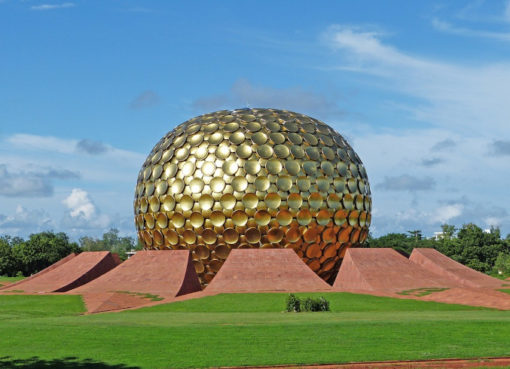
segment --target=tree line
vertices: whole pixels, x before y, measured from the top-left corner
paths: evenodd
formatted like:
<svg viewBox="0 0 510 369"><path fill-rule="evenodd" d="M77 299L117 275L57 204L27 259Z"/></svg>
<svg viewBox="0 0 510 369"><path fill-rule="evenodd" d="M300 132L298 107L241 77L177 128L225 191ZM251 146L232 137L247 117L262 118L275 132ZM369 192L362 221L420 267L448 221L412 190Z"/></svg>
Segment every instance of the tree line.
<svg viewBox="0 0 510 369"><path fill-rule="evenodd" d="M369 237L366 246L373 248L392 248L408 257L414 248L433 248L447 256L473 269L490 274L495 274L500 272L505 275L510 275L510 235L502 238L499 228L491 228L488 232L474 224L468 223L457 229L454 225L442 224L442 232L433 238L423 238L421 230L411 230L406 233L391 233L377 238Z"/></svg>
<svg viewBox="0 0 510 369"><path fill-rule="evenodd" d="M506 275L510 275L510 235L503 239L499 229L493 227L488 233L472 223L464 225L458 229L451 225L443 225L441 234L434 238L423 238L421 230L412 230L405 233L392 233L376 238L369 236L365 247L378 248L392 248L408 257L415 247L424 248L433 248L453 259L473 269L487 273L496 273L500 272ZM102 238L82 237L76 242L72 242L64 232L56 233L50 231L33 234L26 240L20 237L0 236L0 275L13 276L28 276L45 268L71 253L79 253L83 251L108 251L118 254L124 261L127 257L127 251L142 249L141 244L131 237L120 237L118 229L111 229L103 234Z"/></svg>
<svg viewBox="0 0 510 369"><path fill-rule="evenodd" d="M73 242L69 239L68 235L62 232L56 233L51 231L47 231L30 235L26 240L19 237L13 237L6 235L0 237L0 275L9 276L28 276L37 272L45 268L71 253L79 253L83 251L109 251L113 253L117 253L122 260L128 258L126 252L142 248L132 237L120 237L118 229L111 229L103 234L102 238L82 237L77 242Z"/></svg>

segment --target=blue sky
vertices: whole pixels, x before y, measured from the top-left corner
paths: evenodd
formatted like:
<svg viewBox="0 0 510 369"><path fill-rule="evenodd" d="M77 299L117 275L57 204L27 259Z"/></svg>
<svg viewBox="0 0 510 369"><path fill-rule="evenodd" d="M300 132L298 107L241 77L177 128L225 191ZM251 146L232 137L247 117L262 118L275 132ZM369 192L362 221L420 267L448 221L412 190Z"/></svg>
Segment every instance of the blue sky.
<svg viewBox="0 0 510 369"><path fill-rule="evenodd" d="M25 235L47 229L66 232L75 239L83 235L98 236L113 226L124 234L134 236L132 202L138 170L155 143L168 131L192 116L225 108L266 107L290 109L321 119L339 131L353 146L365 164L373 192L373 220L371 229L374 235L420 229L429 237L444 223L459 225L471 221L485 228L498 225L505 235L510 232L510 13L510 1L357 1L333 2L287 1L60 1L0 0L0 234Z"/></svg>

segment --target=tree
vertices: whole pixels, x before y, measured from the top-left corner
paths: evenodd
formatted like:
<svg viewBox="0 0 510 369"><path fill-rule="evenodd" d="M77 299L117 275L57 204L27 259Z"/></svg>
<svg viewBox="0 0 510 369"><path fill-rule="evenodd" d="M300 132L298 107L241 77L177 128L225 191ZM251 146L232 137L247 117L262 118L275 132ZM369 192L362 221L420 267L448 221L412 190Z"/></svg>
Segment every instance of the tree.
<svg viewBox="0 0 510 369"><path fill-rule="evenodd" d="M0 275L11 276L15 276L18 270L18 264L13 254L12 249L11 242L14 240L8 236L0 237Z"/></svg>
<svg viewBox="0 0 510 369"><path fill-rule="evenodd" d="M488 272L492 270L497 257L500 252L505 252L509 253L509 244L501 239L501 235L499 229L494 228L488 233L484 232L481 228L471 223L464 225L460 228L456 239L444 240L438 244L438 250L448 256L473 269L483 272Z"/></svg>
<svg viewBox="0 0 510 369"><path fill-rule="evenodd" d="M88 236L82 237L78 240L83 251L109 251L113 253L117 253L122 260L125 260L127 257L127 251L135 250L135 240L131 237L120 237L118 229L112 228L107 232L103 234L102 239L93 238Z"/></svg>
<svg viewBox="0 0 510 369"><path fill-rule="evenodd" d="M454 237L456 231L456 227L453 225L443 224L442 226L441 224L442 234L442 238L448 240Z"/></svg>
<svg viewBox="0 0 510 369"><path fill-rule="evenodd" d="M69 241L68 237L64 232L56 233L49 231L30 235L28 240L18 243L12 247L12 251L14 258L18 260L19 264L19 270L26 276L33 274L47 267L73 252L78 253L81 251L77 244Z"/></svg>
<svg viewBox="0 0 510 369"><path fill-rule="evenodd" d="M505 252L500 252L497 257L495 263L495 269L499 272L500 272L504 274L510 274L510 254L504 253Z"/></svg>
<svg viewBox="0 0 510 369"><path fill-rule="evenodd" d="M421 240L422 238L422 234L421 230L412 230L407 232L414 238L416 242Z"/></svg>

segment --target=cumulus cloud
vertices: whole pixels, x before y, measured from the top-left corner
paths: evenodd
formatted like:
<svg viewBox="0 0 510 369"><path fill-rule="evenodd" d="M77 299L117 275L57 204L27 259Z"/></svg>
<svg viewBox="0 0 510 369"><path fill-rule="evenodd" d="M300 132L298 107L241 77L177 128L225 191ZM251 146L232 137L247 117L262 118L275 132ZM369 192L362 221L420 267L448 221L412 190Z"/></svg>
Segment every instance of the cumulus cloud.
<svg viewBox="0 0 510 369"><path fill-rule="evenodd" d="M230 91L224 94L208 96L197 99L192 104L193 108L202 111L207 111L216 110L224 108L236 108L240 106L249 107L278 107L278 108L308 113L312 112L319 115L329 116L333 115L338 116L344 114L334 101L321 94L310 91L298 86L285 88L275 88L253 84L249 81L245 79L240 79L231 86Z"/></svg>
<svg viewBox="0 0 510 369"><path fill-rule="evenodd" d="M40 11L54 10L57 9L71 8L75 6L75 4L70 2L65 2L67 3L55 4L47 4L35 5L30 7L31 10Z"/></svg>
<svg viewBox="0 0 510 369"><path fill-rule="evenodd" d="M71 193L67 198L63 200L64 205L66 205L70 212L71 217L78 217L82 216L86 219L91 219L94 214L95 216L96 210L95 206L90 200L87 192L81 189L73 189Z"/></svg>
<svg viewBox="0 0 510 369"><path fill-rule="evenodd" d="M80 178L80 173L66 169L40 168L36 171L27 171L25 170L13 172L4 164L0 164L0 196L23 197L47 197L52 196L54 191L53 184L53 180L58 179L66 180L71 179L76 179Z"/></svg>
<svg viewBox="0 0 510 369"><path fill-rule="evenodd" d="M14 213L9 215L0 215L0 229L8 233L20 234L20 232L26 231L30 233L53 228L55 225L52 219L44 210L28 209L18 204Z"/></svg>
<svg viewBox="0 0 510 369"><path fill-rule="evenodd" d="M437 208L432 216L432 221L443 224L448 222L457 217L461 216L464 208L464 204L451 204L445 205Z"/></svg>
<svg viewBox="0 0 510 369"><path fill-rule="evenodd" d="M101 214L99 210L90 198L88 192L79 188L74 188L71 192L63 201L68 210L63 219L62 224L73 229L83 229L106 228L110 223L110 219L106 214Z"/></svg>
<svg viewBox="0 0 510 369"><path fill-rule="evenodd" d="M412 192L417 191L426 191L431 190L435 187L435 183L434 179L430 177L426 177L420 178L406 174L398 176L390 177L385 177L384 181L376 187L389 191L408 191Z"/></svg>
<svg viewBox="0 0 510 369"><path fill-rule="evenodd" d="M510 141L501 140L497 140L493 142L492 142L489 148L491 154L495 156L510 156Z"/></svg>
<svg viewBox="0 0 510 369"><path fill-rule="evenodd" d="M148 108L156 105L160 102L160 98L157 93L151 90L148 90L143 92L132 100L129 105L131 109L139 109Z"/></svg>
<svg viewBox="0 0 510 369"><path fill-rule="evenodd" d="M109 147L103 143L102 142L85 139L82 139L76 143L76 148L78 151L93 155L103 154L104 153L109 150Z"/></svg>

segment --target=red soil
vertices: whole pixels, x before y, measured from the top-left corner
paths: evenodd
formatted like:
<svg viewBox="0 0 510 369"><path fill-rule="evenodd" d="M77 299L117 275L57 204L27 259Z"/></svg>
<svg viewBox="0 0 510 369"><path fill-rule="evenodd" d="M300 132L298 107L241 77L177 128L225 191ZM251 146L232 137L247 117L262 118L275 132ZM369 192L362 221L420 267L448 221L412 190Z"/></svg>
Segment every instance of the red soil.
<svg viewBox="0 0 510 369"><path fill-rule="evenodd" d="M153 304L152 297L167 299L201 290L200 284L191 260L189 250L173 250L171 251L139 251L132 257L114 269L93 281L81 287L74 289L69 293L82 294L89 313L116 310ZM147 293L153 296L142 296Z"/></svg>
<svg viewBox="0 0 510 369"><path fill-rule="evenodd" d="M416 369L420 368L441 369L474 368L487 367L501 367L510 365L510 357L504 357L502 358L490 358L468 359L438 359L415 361L391 361L369 362L365 362L338 364L308 365L288 365L266 366L255 366L231 367L228 369L274 369L279 368L314 369L399 369L403 368L408 369Z"/></svg>
<svg viewBox="0 0 510 369"><path fill-rule="evenodd" d="M11 283L8 284L9 289L22 283L29 281L46 273L54 269L70 260L76 256L76 253L72 253L67 256L61 259L53 264L42 270L41 271L19 281ZM4 285L0 289L1 292L1 290L6 288L8 286Z"/></svg>
<svg viewBox="0 0 510 369"><path fill-rule="evenodd" d="M453 272L438 274L434 273L434 267L424 268L421 264L412 262L391 249L348 249L334 285L335 290L355 293L359 293L408 299L415 299L448 303L487 307L508 310L510 309L510 295L497 291L493 288L487 287L467 287L468 283L461 276L474 278L481 274L463 266L460 275ZM423 297L416 294L430 288L442 288L446 290L430 291ZM445 264L450 265L443 258L450 259L440 253L436 258ZM496 279L498 287L502 286L501 281ZM483 274L478 280L486 281ZM492 284L493 278L487 276Z"/></svg>
<svg viewBox="0 0 510 369"><path fill-rule="evenodd" d="M398 292L404 290L429 287L436 287L443 288L456 286L457 283L441 277L418 266L391 248L354 248L347 251L336 279L333 286L337 289L354 289L370 291L377 291Z"/></svg>
<svg viewBox="0 0 510 369"><path fill-rule="evenodd" d="M112 253L105 251L99 252L84 252L74 256L69 256L63 259L33 276L8 286L10 290L14 289L29 293L64 292L74 288L78 287L91 281L117 266L117 262Z"/></svg>
<svg viewBox="0 0 510 369"><path fill-rule="evenodd" d="M252 293L263 292L298 292L331 291L331 286L319 277L304 263L292 249L233 249L220 270L205 290L204 294L231 293L237 293L248 292Z"/></svg>
<svg viewBox="0 0 510 369"><path fill-rule="evenodd" d="M431 248L415 248L410 256L409 260L421 266L425 269L441 276L444 278L452 279L462 286L478 288L478 287L497 288L501 288L505 283L505 282L474 270L461 264Z"/></svg>

